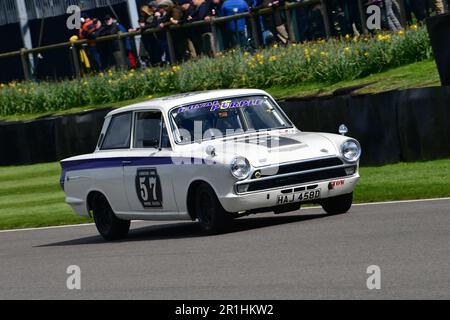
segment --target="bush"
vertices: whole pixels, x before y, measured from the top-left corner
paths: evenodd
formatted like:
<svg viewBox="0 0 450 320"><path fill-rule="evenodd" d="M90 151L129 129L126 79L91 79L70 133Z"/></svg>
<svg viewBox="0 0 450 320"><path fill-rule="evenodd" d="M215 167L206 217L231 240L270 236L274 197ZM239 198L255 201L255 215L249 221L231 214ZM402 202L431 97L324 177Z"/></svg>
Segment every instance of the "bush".
<svg viewBox="0 0 450 320"><path fill-rule="evenodd" d="M206 57L190 61L178 66L162 68L152 68L136 71L115 71L111 70L77 80L70 80L59 82L15 82L0 85L0 115L5 115L59 111L82 106L110 103L166 92L183 92L222 88L256 87L261 88L290 85L309 81L331 84L344 80L350 80L366 76L390 68L431 58L432 54L430 42L425 27L412 26L409 30L396 33L381 33L371 36L353 37L347 36L339 39L323 40L300 44L291 44L286 47L275 45L269 48L259 50L253 55L237 50L232 50L213 58Z"/></svg>

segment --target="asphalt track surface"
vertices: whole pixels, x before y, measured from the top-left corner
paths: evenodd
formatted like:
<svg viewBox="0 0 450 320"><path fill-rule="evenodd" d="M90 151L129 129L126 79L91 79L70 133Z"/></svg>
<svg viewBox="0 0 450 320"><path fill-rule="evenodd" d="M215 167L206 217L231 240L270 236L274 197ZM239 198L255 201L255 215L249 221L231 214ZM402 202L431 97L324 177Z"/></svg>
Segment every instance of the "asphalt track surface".
<svg viewBox="0 0 450 320"><path fill-rule="evenodd" d="M450 198L440 200L362 205L354 206L349 214L338 216L325 216L319 208L283 215L263 214L239 219L229 233L216 236L204 236L195 222L166 222L160 223L134 222L128 239L118 242L106 243L99 237L93 225L6 232L0 232L0 299L263 299L450 299ZM66 286L66 267L77 264L81 269L81 290L68 290ZM366 273L368 265L378 265L381 270L381 290L368 290L365 282L370 275Z"/></svg>

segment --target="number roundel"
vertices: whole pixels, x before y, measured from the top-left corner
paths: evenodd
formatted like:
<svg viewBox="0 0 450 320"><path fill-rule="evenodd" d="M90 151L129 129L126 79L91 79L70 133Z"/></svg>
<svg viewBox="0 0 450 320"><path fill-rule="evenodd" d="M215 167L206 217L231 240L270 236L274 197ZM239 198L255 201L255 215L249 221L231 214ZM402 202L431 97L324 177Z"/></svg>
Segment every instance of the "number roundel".
<svg viewBox="0 0 450 320"><path fill-rule="evenodd" d="M144 169L139 169L137 170L135 182L136 186L136 193L139 200L144 208L161 207L163 206L162 197L161 182L157 172L156 168L148 168Z"/></svg>

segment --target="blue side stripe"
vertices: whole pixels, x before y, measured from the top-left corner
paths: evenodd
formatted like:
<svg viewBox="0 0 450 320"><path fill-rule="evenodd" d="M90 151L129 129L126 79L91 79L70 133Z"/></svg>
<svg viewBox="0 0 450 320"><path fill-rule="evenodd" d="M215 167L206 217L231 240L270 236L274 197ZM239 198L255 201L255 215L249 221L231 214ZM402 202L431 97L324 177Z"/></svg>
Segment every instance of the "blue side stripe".
<svg viewBox="0 0 450 320"><path fill-rule="evenodd" d="M60 178L60 184L62 189L64 190L64 183L67 172L72 171L92 169L110 168L126 166L140 166L163 165L173 164L175 159L175 163L198 164L203 164L206 162L202 159L185 157L117 157L113 158L102 158L94 159L76 160L61 162L62 172ZM123 164L123 161L130 161L130 164Z"/></svg>
<svg viewBox="0 0 450 320"><path fill-rule="evenodd" d="M179 163L182 161L189 164L203 164L205 163L203 159L190 158L186 157L116 157L114 158L104 158L92 159L80 160L66 161L61 163L62 168L64 172L79 170L94 169L120 167L124 166L123 161L130 161L130 164L125 164L125 166L133 166L156 165L164 165L173 164L175 159L175 163Z"/></svg>

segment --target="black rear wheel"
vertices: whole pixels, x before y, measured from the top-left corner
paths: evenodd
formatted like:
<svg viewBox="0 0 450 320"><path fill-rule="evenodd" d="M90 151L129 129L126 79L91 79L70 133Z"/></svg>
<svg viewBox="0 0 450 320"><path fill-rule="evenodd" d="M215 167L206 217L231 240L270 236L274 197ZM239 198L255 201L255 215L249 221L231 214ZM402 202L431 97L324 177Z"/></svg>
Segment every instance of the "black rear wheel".
<svg viewBox="0 0 450 320"><path fill-rule="evenodd" d="M232 215L224 210L219 201L213 189L209 185L205 184L201 184L196 190L195 203L195 210L198 219L201 225L203 230L209 234L217 234L226 231L229 227L233 219Z"/></svg>
<svg viewBox="0 0 450 320"><path fill-rule="evenodd" d="M352 204L353 197L353 193L343 195L324 199L321 203L322 207L328 214L332 215L343 214L347 212L351 208Z"/></svg>
<svg viewBox="0 0 450 320"><path fill-rule="evenodd" d="M116 240L125 238L127 236L130 226L130 221L117 218L107 200L103 195L97 194L94 198L92 204L92 208L94 221L98 231L102 237L106 240Z"/></svg>

